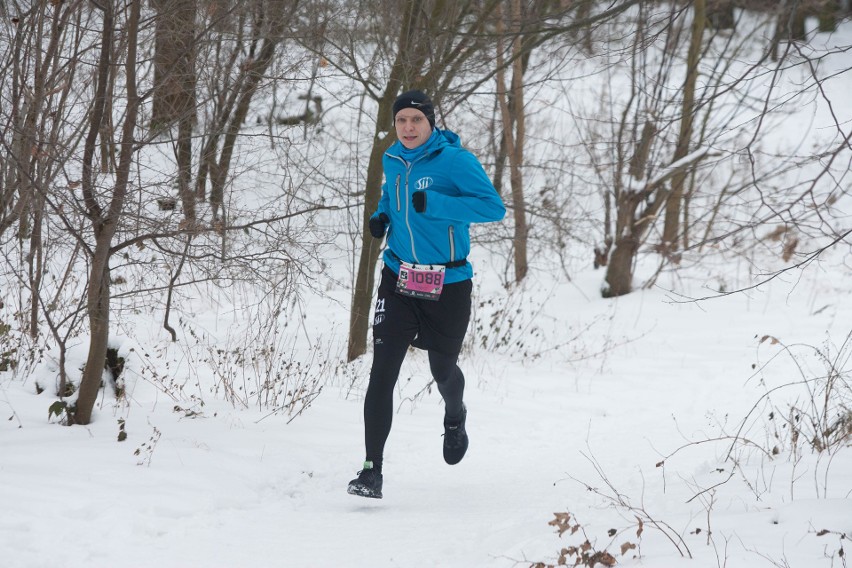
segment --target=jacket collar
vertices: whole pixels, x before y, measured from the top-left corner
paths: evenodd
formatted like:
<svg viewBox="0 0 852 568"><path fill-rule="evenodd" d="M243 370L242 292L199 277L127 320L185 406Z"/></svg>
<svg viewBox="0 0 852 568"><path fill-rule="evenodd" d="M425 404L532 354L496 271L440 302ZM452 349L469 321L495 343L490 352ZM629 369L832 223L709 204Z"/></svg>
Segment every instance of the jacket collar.
<svg viewBox="0 0 852 568"><path fill-rule="evenodd" d="M433 155L442 151L447 147L452 146L460 147L460 140L457 134L449 130L441 130L436 127L433 130L431 137L421 146L412 150L407 149L397 140L386 152L387 155L404 160L410 163L422 158L427 155Z"/></svg>

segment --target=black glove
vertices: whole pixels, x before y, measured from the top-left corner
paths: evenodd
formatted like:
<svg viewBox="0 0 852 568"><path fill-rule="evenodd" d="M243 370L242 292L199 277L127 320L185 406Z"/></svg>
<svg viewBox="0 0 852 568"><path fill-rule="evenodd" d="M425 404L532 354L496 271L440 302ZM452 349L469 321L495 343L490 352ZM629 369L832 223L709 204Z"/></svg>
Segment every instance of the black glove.
<svg viewBox="0 0 852 568"><path fill-rule="evenodd" d="M384 213L380 213L378 216L369 218L369 228L371 235L375 238L379 239L384 236L389 220L388 216Z"/></svg>
<svg viewBox="0 0 852 568"><path fill-rule="evenodd" d="M412 203L416 212L421 213L425 212L426 206L426 193L423 191L417 191L412 194Z"/></svg>

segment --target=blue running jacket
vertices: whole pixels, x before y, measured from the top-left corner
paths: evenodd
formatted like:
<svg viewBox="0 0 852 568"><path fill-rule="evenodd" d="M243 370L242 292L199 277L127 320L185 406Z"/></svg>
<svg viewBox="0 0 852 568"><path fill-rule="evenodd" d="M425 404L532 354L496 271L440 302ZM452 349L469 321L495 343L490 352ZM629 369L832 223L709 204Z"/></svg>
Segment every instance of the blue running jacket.
<svg viewBox="0 0 852 568"><path fill-rule="evenodd" d="M476 157L461 146L459 136L452 131L435 129L438 133L424 143L422 152L419 147L407 153L418 156L410 162L403 157L405 149L399 141L395 142L382 157L385 180L379 205L372 218L384 212L390 220L387 235L387 246L383 258L386 265L398 274L400 260L417 264L443 264L465 260L470 250L469 227L471 223L493 222L504 219L506 210L501 198ZM469 262L461 266L447 268L444 280L447 284L473 278L473 268ZM412 204L412 193L423 190L426 194L426 207L424 212L416 212Z"/></svg>

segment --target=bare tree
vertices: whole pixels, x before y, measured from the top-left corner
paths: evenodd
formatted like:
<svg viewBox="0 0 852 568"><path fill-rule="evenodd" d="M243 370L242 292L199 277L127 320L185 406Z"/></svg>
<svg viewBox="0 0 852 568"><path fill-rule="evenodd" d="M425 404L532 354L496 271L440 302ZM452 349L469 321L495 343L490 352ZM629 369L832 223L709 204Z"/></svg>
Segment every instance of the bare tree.
<svg viewBox="0 0 852 568"><path fill-rule="evenodd" d="M703 49L703 39L706 20L706 0L695 0L692 5L693 9L691 29L686 64L686 69L681 106L680 126L672 161L676 164L688 156L693 132L693 123L695 116L695 94L700 62ZM665 255L678 249L678 238L681 233L681 214L687 170L680 169L672 175L670 192L665 200L665 215L661 247Z"/></svg>
<svg viewBox="0 0 852 568"><path fill-rule="evenodd" d="M116 308L163 305L158 291L167 289L164 325L176 337L168 317L182 287L212 282L225 288L238 279L274 289L275 302L284 302L300 276L307 278L307 263L319 263L315 249L322 242L311 225L311 214L330 207L313 204L309 197L294 199L301 187L288 188L277 210L250 210L253 206L236 204L235 224L208 223L207 210L200 210L192 224L191 203L184 202L184 220L152 206L192 165L192 151L176 151L172 171L160 148L172 144L161 128L150 129L149 101L173 77L151 66L161 19L175 15L148 10L142 2L92 4L81 1L58 3L37 3L19 17L1 54L11 72L0 77L4 100L20 100L20 105L0 109L3 148L12 150L1 163L3 205L0 216L4 232L18 224L15 240L3 240L4 286L15 279L30 296L26 329L37 343L42 323L51 331L39 341L56 343L59 353L59 397L69 396L78 383L64 368L67 339L89 331L89 350L75 405L68 410L69 423L89 423L100 385L112 327L122 324L111 316ZM190 45L180 44L193 57L207 47L226 44L240 23L248 35L234 50L236 66L206 66L203 96L186 94L194 79L179 73L178 95L167 97L168 120L178 120L179 147L192 144L192 123L199 105L208 110L229 97L233 104L224 114L226 130L204 129L223 139L220 181L235 176L230 160L241 152L238 140L255 93L265 89L285 32L293 21L297 2L259 0L245 9L238 5L227 11L223 2L207 8ZM214 242L233 233L227 256ZM191 61L169 67L192 68Z"/></svg>
<svg viewBox="0 0 852 568"><path fill-rule="evenodd" d="M76 408L69 415L72 423L89 424L102 378L109 336L110 308L110 274L109 265L112 241L125 208L132 160L137 149L137 133L140 99L138 92L136 67L141 6L141 0L131 0L122 14L122 4L106 1L100 7L102 11L102 28L96 93L91 110L89 132L85 142L82 168L82 190L95 241L94 249L90 251L91 256L87 300L90 340L86 364L81 381ZM96 142L107 119L106 110L108 97L107 86L119 63L123 63L126 110L118 144L120 151L114 184L109 189L97 187L92 168ZM126 44L123 61L113 61L113 53L117 45ZM122 22L126 37L116 37L115 32Z"/></svg>
<svg viewBox="0 0 852 568"><path fill-rule="evenodd" d="M196 193L199 198L205 197L208 180L210 185L209 198L215 219L222 217L222 223L226 222L227 214L224 208L224 192L238 134L247 117L252 100L270 68L290 22L294 17L299 4L298 0L255 0L238 13L235 25L235 38L229 45L220 38L216 46L217 56L221 53L221 58L215 63L223 65L218 77L223 81L214 87L213 95L215 103L212 113L212 123L208 125L203 146L196 184ZM247 21L251 22L250 26L245 25Z"/></svg>
<svg viewBox="0 0 852 568"><path fill-rule="evenodd" d="M175 154L178 167L177 183L183 211L187 224L196 224L195 193L191 185L192 171L192 139L196 118L196 79L195 72L196 52L196 0L155 0L153 4L156 11L155 24L154 83L153 87L151 124L153 129L168 129L177 122L178 130L175 148Z"/></svg>
<svg viewBox="0 0 852 568"><path fill-rule="evenodd" d="M633 273L642 246L652 239L662 212L669 208L657 249L666 252L657 272L667 263L680 261L680 254L672 254L672 243L687 250L698 250L710 240L717 243L770 222L796 225L796 215L811 215L802 208L803 195L786 178L789 172L812 165L817 155L839 156L848 141L826 154L798 156L791 149L778 150L772 157L759 155L762 141L792 104L780 96L777 85L787 73L801 74L808 68L807 57L792 43L787 47L803 64L789 58L772 64L770 52L756 52L755 35L742 28L734 34L708 36L702 29L701 3L694 2L688 10L673 6L667 14L642 7L638 14L636 32L622 68L630 70L629 88L613 101L612 144L598 146L612 151L593 155L605 187L605 199L613 202L612 227L603 231L613 239L600 246L602 263L607 265L605 295L616 296L633 291ZM749 224L725 212L725 203L731 199L746 200L749 194L755 218ZM797 96L822 92L822 78L814 71L813 79L802 78ZM814 194L828 190L816 178L809 189L810 200L818 201ZM750 25L767 26L766 20L753 18ZM848 140L848 134L838 127L839 139ZM589 140L603 141L599 132ZM672 69L681 69L684 75L673 75ZM765 193L765 184L771 184L773 192ZM655 274L644 285L655 282ZM607 154L616 158L607 162Z"/></svg>
<svg viewBox="0 0 852 568"><path fill-rule="evenodd" d="M4 53L11 82L2 86L12 104L4 110L2 142L7 154L0 170L0 235L18 221L18 239L28 241L25 262L27 278L20 283L29 293L29 315L27 327L29 333L34 339L39 333L39 298L48 255L45 251L44 232L44 214L51 186L79 143L81 130L71 129L69 137L61 135L69 120L69 100L77 73L77 62L84 48L72 36L81 17L78 1L64 5L38 3L19 15L9 50ZM65 58L62 50L71 45L71 58Z"/></svg>
<svg viewBox="0 0 852 568"><path fill-rule="evenodd" d="M512 75L510 96L505 85L504 36L504 20L502 10L497 11L497 95L503 126L503 146L509 158L511 191L514 221L514 250L515 282L521 282L528 272L527 249L527 225L523 178L525 127L524 92L523 82L524 66L521 26L521 5L519 0L511 0L509 32L511 36Z"/></svg>
<svg viewBox="0 0 852 568"><path fill-rule="evenodd" d="M708 79L709 86L696 96L695 87L704 50L703 35L705 19L704 2L696 2L690 11L673 6L667 15L655 23L653 13L641 8L636 20L636 30L629 53L630 85L625 97L614 102L620 115L614 125L614 160L602 171L612 189L605 190L606 199L612 198L615 211L604 233L611 236L598 250L599 264L606 265L604 296L619 296L633 290L633 271L639 251L662 210L667 212L662 249L670 251L682 234L681 213L686 180L697 164L707 157L709 140L719 136L720 128L717 124L710 133L705 125L696 138L693 126L697 121L706 120L719 89L719 75ZM674 99L664 85L670 81L673 63L678 58L684 21L691 22L684 78ZM674 102L679 112L673 115Z"/></svg>

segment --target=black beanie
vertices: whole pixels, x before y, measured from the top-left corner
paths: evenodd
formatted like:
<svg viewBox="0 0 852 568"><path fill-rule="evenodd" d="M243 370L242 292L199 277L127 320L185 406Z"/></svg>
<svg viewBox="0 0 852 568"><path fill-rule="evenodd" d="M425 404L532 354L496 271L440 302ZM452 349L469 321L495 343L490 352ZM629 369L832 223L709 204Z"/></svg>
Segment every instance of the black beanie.
<svg viewBox="0 0 852 568"><path fill-rule="evenodd" d="M419 90L409 90L398 96L393 105L393 116L394 120L399 111L406 108L413 108L421 111L425 115L429 122L431 127L435 128L435 119L433 103L425 93Z"/></svg>

